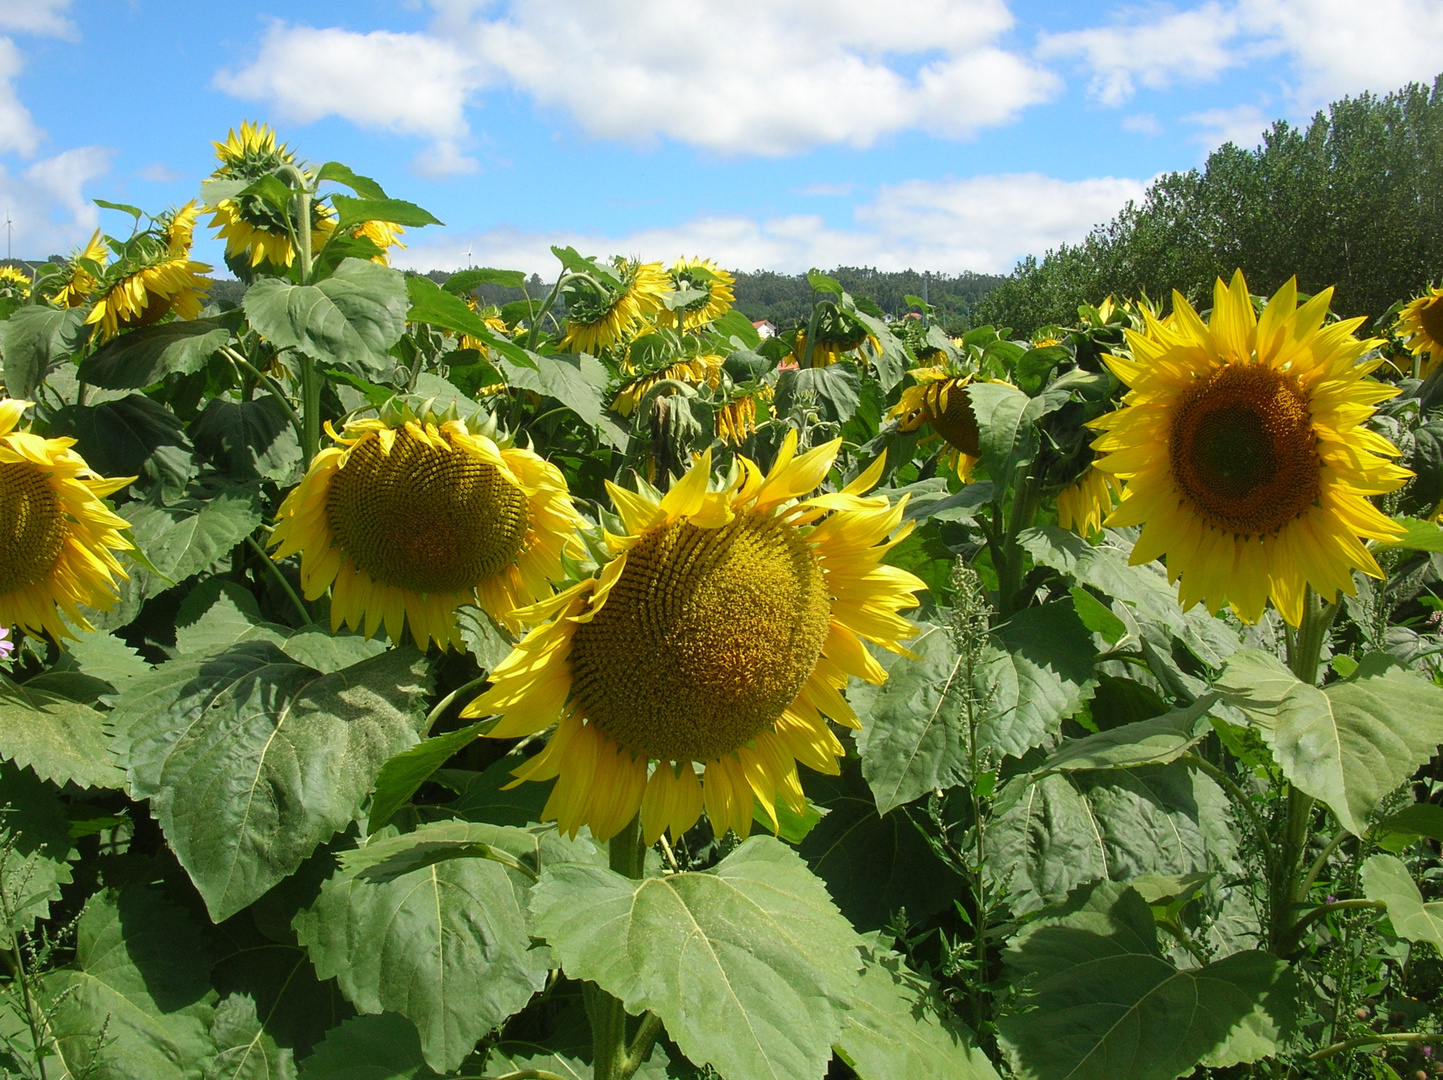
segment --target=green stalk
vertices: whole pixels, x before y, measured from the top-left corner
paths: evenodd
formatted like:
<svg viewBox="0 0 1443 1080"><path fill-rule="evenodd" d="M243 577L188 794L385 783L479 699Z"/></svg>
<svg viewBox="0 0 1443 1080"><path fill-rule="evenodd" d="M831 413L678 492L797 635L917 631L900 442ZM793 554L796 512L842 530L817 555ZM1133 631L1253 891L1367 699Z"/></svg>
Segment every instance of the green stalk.
<svg viewBox="0 0 1443 1080"><path fill-rule="evenodd" d="M313 620L308 607L286 579L264 548L255 540L254 536L248 535L245 539L246 544L250 547L273 576L301 618L301 626L309 625Z"/></svg>
<svg viewBox="0 0 1443 1080"><path fill-rule="evenodd" d="M586 983L584 989L584 999L593 1034L593 1073L595 1080L629 1080L645 1060L661 1028L661 1019L649 1012L645 1015L634 1038L629 1041L627 1035L628 1016L621 1001L594 984ZM642 842L639 814L609 842L610 867L615 872L633 880L640 880L644 875L646 847Z"/></svg>
<svg viewBox="0 0 1443 1080"><path fill-rule="evenodd" d="M220 351L245 372L262 384L281 406L296 434L298 441L304 443L304 424L282 389L275 380L255 367L245 358L229 346L223 346Z"/></svg>
<svg viewBox="0 0 1443 1080"><path fill-rule="evenodd" d="M1279 857L1269 877L1269 947L1275 954L1286 957L1296 948L1299 937L1309 920L1298 918L1298 909L1304 902L1311 883L1302 865L1307 852L1315 799L1290 784L1286 786L1283 834L1276 847ZM1300 681L1310 686L1316 685L1323 643L1338 611L1337 605L1326 603L1309 585L1305 596L1303 619L1296 631L1287 637L1288 667Z"/></svg>

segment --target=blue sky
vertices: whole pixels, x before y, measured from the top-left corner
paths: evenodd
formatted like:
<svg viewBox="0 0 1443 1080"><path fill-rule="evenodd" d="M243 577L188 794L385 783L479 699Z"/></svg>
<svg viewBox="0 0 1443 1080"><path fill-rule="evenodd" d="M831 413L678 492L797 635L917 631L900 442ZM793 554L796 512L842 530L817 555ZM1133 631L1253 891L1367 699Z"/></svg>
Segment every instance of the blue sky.
<svg viewBox="0 0 1443 1080"><path fill-rule="evenodd" d="M1162 172L1195 166L1227 138L1251 147L1272 119L1304 120L1331 99L1432 78L1443 70L1443 0L1219 0L1173 4L1060 3L1055 0L654 0L317 0L303 7L274 0L0 0L0 223L10 214L14 255L33 258L71 250L99 224L125 233L129 219L93 207L95 197L159 209L191 199L214 165L209 144L245 118L269 122L309 161L341 160L447 222L409 234L398 264L427 269L487 264L553 273L549 244L663 260L699 253L734 268L792 271L846 264L939 271L1007 272L1020 256L1079 239ZM198 237L197 256L219 264L219 244Z"/></svg>

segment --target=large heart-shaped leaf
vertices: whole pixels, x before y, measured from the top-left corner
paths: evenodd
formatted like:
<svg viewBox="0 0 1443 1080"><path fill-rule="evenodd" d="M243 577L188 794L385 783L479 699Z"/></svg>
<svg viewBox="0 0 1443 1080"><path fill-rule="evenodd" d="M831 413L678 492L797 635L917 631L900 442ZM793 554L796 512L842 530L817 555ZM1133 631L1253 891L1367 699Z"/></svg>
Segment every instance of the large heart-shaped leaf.
<svg viewBox="0 0 1443 1080"><path fill-rule="evenodd" d="M1032 1080L1171 1080L1191 1073L1200 1062L1219 1067L1254 1061L1275 1053L1295 1026L1287 964L1265 953L1249 950L1192 970L1180 970L1161 956L1151 909L1135 889L1104 883L1070 903L1066 914L1033 922L1014 940L1005 957L1011 982L1027 987L1021 1003L1028 1008L1000 1018L999 1031L1020 1076Z"/></svg>
<svg viewBox="0 0 1443 1080"><path fill-rule="evenodd" d="M380 838L345 857L342 869L325 883L317 903L297 917L295 927L322 978L336 977L347 998L363 1013L395 1012L409 1019L419 1032L425 1059L438 1073L455 1069L484 1033L521 1009L546 980L546 952L532 950L525 916L530 877L493 859L472 855L516 832L515 843L532 846L530 834L483 825L443 821L407 834Z"/></svg>
<svg viewBox="0 0 1443 1080"><path fill-rule="evenodd" d="M121 891L104 891L91 899L78 925L73 965L47 974L45 987L58 1006L53 1026L62 1075L102 1080L198 1080L215 1052L208 1031L215 996L207 977L210 963L203 939L184 911L170 904L158 891L129 886Z"/></svg>
<svg viewBox="0 0 1443 1080"><path fill-rule="evenodd" d="M653 1011L661 1018L669 1035L692 1062L712 1065L722 1076L792 1080L823 1077L857 984L859 938L832 905L821 883L788 847L770 838L754 837L712 869L635 882L598 866L565 863L547 868L531 902L537 932L548 941L569 977L593 981L623 1002L629 1012Z"/></svg>
<svg viewBox="0 0 1443 1080"><path fill-rule="evenodd" d="M252 327L278 348L294 348L319 361L344 365L363 371L379 371L387 365L387 353L403 334L409 304L403 275L399 271L361 259L345 258L331 276L313 285L298 285L274 278L264 278L254 283L246 292L242 307Z"/></svg>
<svg viewBox="0 0 1443 1080"><path fill-rule="evenodd" d="M384 761L415 741L424 719L422 703L429 688L424 659L410 648L397 649L327 675L298 662L269 640L245 641L216 656L165 664L124 694L114 714L118 752L126 764L131 797L152 799L152 812L217 922L239 911L291 873L320 844L354 820Z"/></svg>
<svg viewBox="0 0 1443 1080"><path fill-rule="evenodd" d="M539 355L528 354L535 367L521 366L512 362L506 369L506 380L509 385L556 399L593 428L602 440L617 449L624 449L628 440L627 432L604 407L601 396L611 377L600 361L586 354Z"/></svg>
<svg viewBox="0 0 1443 1080"><path fill-rule="evenodd" d="M107 389L140 389L158 382L171 373L189 374L201 369L213 354L230 340L232 324L239 322L236 316L217 316L186 321L182 320L137 329L118 336L86 358L80 366L79 374L82 381Z"/></svg>
<svg viewBox="0 0 1443 1080"><path fill-rule="evenodd" d="M1432 757L1443 740L1443 690L1384 653L1366 655L1350 678L1321 689L1303 683L1275 658L1258 650L1244 649L1233 655L1217 686L1228 702L1241 710L1258 727L1287 779L1302 791L1326 803L1344 827L1359 836L1368 828L1368 818L1383 798Z"/></svg>
<svg viewBox="0 0 1443 1080"><path fill-rule="evenodd" d="M1368 899L1385 902L1389 918L1397 935L1412 941L1427 941L1443 953L1443 902L1426 902L1403 862L1391 855L1377 854L1365 861L1362 871L1362 881L1364 892Z"/></svg>
<svg viewBox="0 0 1443 1080"><path fill-rule="evenodd" d="M42 689L17 685L0 673L0 757L32 770L39 777L62 785L70 781L82 787L123 788L124 776L116 761L104 715L85 705Z"/></svg>
<svg viewBox="0 0 1443 1080"><path fill-rule="evenodd" d="M0 357L3 361L3 380L9 396L15 398L31 398L50 370L66 356L78 350L90 330L85 323L85 312L78 309L60 310L40 305L25 305L0 321Z"/></svg>

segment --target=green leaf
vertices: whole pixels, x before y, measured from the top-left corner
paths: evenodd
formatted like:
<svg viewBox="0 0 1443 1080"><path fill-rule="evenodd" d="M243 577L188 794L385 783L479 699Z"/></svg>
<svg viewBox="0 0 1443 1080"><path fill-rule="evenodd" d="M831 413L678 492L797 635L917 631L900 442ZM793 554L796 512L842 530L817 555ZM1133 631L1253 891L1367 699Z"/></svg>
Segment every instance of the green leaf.
<svg viewBox="0 0 1443 1080"><path fill-rule="evenodd" d="M564 1080L593 1080L594 1074L592 1066L582 1061L555 1053L522 1055L507 1053L497 1047L491 1051L486 1062L486 1075L499 1077L519 1072L542 1070L560 1077ZM644 1077L647 1071L644 1066L635 1076Z"/></svg>
<svg viewBox="0 0 1443 1080"><path fill-rule="evenodd" d="M788 847L776 840L754 836L712 869L634 882L601 867L567 864L548 866L531 902L537 932L548 941L569 977L590 980L623 1001L628 1013L655 1012L687 1059L712 1066L724 1076L800 1080L824 1076L857 984L859 938L834 908L823 886Z"/></svg>
<svg viewBox="0 0 1443 1080"><path fill-rule="evenodd" d="M806 276L809 285L814 291L827 292L840 298L844 292L842 285L833 278L817 270L813 269L808 271Z"/></svg>
<svg viewBox="0 0 1443 1080"><path fill-rule="evenodd" d="M424 660L411 649L396 649L337 672L325 675L295 661L270 641L247 641L213 657L170 662L133 686L112 714L120 757L126 762L131 797L152 799L152 812L217 922L239 911L290 874L320 844L354 820L384 761L416 740L429 687Z"/></svg>
<svg viewBox="0 0 1443 1080"><path fill-rule="evenodd" d="M143 595L153 595L190 576L216 568L221 560L229 557L232 549L261 524L262 516L259 498L249 489L230 487L211 492L195 491L196 497L183 499L170 506L142 503L127 504L122 513L131 523L132 539L149 558L154 568L170 581L159 582L145 570L135 571Z"/></svg>
<svg viewBox="0 0 1443 1080"><path fill-rule="evenodd" d="M274 481L284 487L297 481L301 475L300 448L293 424L281 403L270 395L250 401L236 401L214 397L189 427L197 451L204 455L222 472L234 479L243 482L261 479Z"/></svg>
<svg viewBox="0 0 1443 1080"><path fill-rule="evenodd" d="M210 964L202 938L183 910L171 905L160 892L134 885L119 891L107 890L91 898L78 924L74 964L44 976L49 999L59 1002L53 1026L61 1062L68 1076L85 1076L90 1080L195 1080L216 1049L208 1034L214 998L207 975Z"/></svg>
<svg viewBox="0 0 1443 1080"><path fill-rule="evenodd" d="M1396 832L1422 836L1443 843L1443 806L1431 803L1416 803L1379 822L1379 832Z"/></svg>
<svg viewBox="0 0 1443 1080"><path fill-rule="evenodd" d="M805 813L799 815L789 806L784 798L778 796L773 807L777 822L776 834L778 838L795 845L800 844L820 822L826 811L807 800ZM754 803L754 821L768 830L772 830L772 820L765 811L761 802L757 799Z"/></svg>
<svg viewBox="0 0 1443 1080"><path fill-rule="evenodd" d="M188 594L176 618L176 649L184 657L221 652L242 641L256 638L269 640L278 645L285 640L289 632L284 626L264 622L253 593L236 583L213 577L205 579Z"/></svg>
<svg viewBox="0 0 1443 1080"><path fill-rule="evenodd" d="M101 208L114 210L128 214L138 221L144 215L144 211L132 205L109 201L101 199L93 199L94 204Z"/></svg>
<svg viewBox="0 0 1443 1080"><path fill-rule="evenodd" d="M474 268L452 274L441 286L447 292L460 297L471 293L482 284L493 284L508 288L523 289L528 281L527 276L523 271L486 268Z"/></svg>
<svg viewBox="0 0 1443 1080"><path fill-rule="evenodd" d="M861 374L852 362L842 361L831 365L782 372L776 384L776 413L783 415L815 405L820 407L824 419L844 423L855 413L860 402Z"/></svg>
<svg viewBox="0 0 1443 1080"><path fill-rule="evenodd" d="M67 406L57 411L51 420L50 435L76 438L78 451L92 469L106 477L142 476L161 485L167 495L179 495L194 470L190 442L179 420L169 410L141 394L131 394L123 398L90 406Z"/></svg>
<svg viewBox="0 0 1443 1080"><path fill-rule="evenodd" d="M294 921L297 934L322 978L337 978L346 997L364 1013L397 1012L416 1024L426 1062L440 1073L456 1068L484 1034L520 1009L546 982L545 954L531 949L525 910L530 878L487 857L436 857L435 847L503 839L504 829L443 821L401 836L383 837L348 855L341 870L324 884L318 901ZM377 874L383 863L400 859L402 865ZM389 870L417 867L391 876ZM521 843L533 842L523 833Z"/></svg>
<svg viewBox="0 0 1443 1080"><path fill-rule="evenodd" d="M80 365L79 374L81 381L107 389L140 389L159 382L171 373L189 374L201 370L213 354L230 341L233 317L217 316L186 321L182 320L137 329L118 336L87 357Z"/></svg>
<svg viewBox="0 0 1443 1080"><path fill-rule="evenodd" d="M336 194L331 197L331 202L338 214L337 229L342 230L371 221L380 221L411 228L445 224L420 206L407 201L385 198L354 198Z"/></svg>
<svg viewBox="0 0 1443 1080"><path fill-rule="evenodd" d="M328 180L346 185L365 199L374 199L378 200L388 198L380 185L372 179L355 173L347 166L339 162L331 161L321 166L316 175L316 184Z"/></svg>
<svg viewBox="0 0 1443 1080"><path fill-rule="evenodd" d="M298 663L325 674L337 672L383 654L388 649L384 642L353 633L332 633L325 627L312 624L290 633L280 644L281 650Z"/></svg>
<svg viewBox="0 0 1443 1080"><path fill-rule="evenodd" d="M50 903L60 899L62 886L73 881L69 863L79 856L70 834L69 820L55 790L27 772L6 764L0 767L0 882L10 917L0 923L0 948L10 949L13 944L11 928L29 932L37 919L50 918Z"/></svg>
<svg viewBox="0 0 1443 1080"><path fill-rule="evenodd" d="M118 766L104 715L89 707L41 689L19 686L0 673L0 756L60 786L70 781L82 787L118 789L124 786L124 774Z"/></svg>
<svg viewBox="0 0 1443 1080"><path fill-rule="evenodd" d="M1015 939L1004 956L1012 983L1026 985L1030 1010L1001 1017L998 1029L1020 1076L1032 1080L1170 1080L1189 1074L1201 1062L1217 1067L1260 1060L1277 1052L1296 1026L1287 963L1259 951L1242 952L1193 970L1179 970L1160 955L1152 911L1134 889L1102 884L1074 902L1063 916L1035 920Z"/></svg>
<svg viewBox="0 0 1443 1080"><path fill-rule="evenodd" d="M1115 645L1126 634L1126 625L1086 589L1081 586L1074 586L1069 591L1078 615L1089 631L1102 635L1109 645Z"/></svg>
<svg viewBox="0 0 1443 1080"><path fill-rule="evenodd" d="M1368 818L1379 802L1429 760L1443 741L1443 690L1383 653L1364 655L1352 677L1321 689L1301 683L1278 659L1257 650L1239 649L1216 684L1226 701L1238 708L1258 727L1286 778L1301 790L1327 804L1344 828L1360 837L1367 830Z"/></svg>
<svg viewBox="0 0 1443 1080"><path fill-rule="evenodd" d="M256 1003L249 995L232 994L216 1006L210 1034L215 1044L216 1056L205 1071L205 1080L295 1080L296 1072L292 1051L278 1046L274 1038L267 1032L257 1016Z"/></svg>
<svg viewBox="0 0 1443 1080"><path fill-rule="evenodd" d="M984 1054L972 1044L971 1033L960 1023L935 982L911 971L899 955L870 944L864 949L861 976L837 1048L862 1080L997 1080L997 1073Z"/></svg>
<svg viewBox="0 0 1443 1080"><path fill-rule="evenodd" d="M456 333L474 337L495 349L519 367L536 370L538 366L538 357L496 332L458 296L439 287L427 277L414 275L405 279L410 306L407 316L408 321L431 324Z"/></svg>
<svg viewBox="0 0 1443 1080"><path fill-rule="evenodd" d="M1443 953L1443 902L1425 903L1421 892L1402 862L1392 855L1376 854L1366 860L1360 873L1365 896L1369 899L1384 902L1396 935L1411 941L1427 941Z"/></svg>
<svg viewBox="0 0 1443 1080"><path fill-rule="evenodd" d="M624 449L628 440L627 432L602 405L602 394L610 379L609 374L601 362L586 354L564 354L552 356L527 354L534 363L534 368L515 366L506 371L508 385L556 399L593 428L601 439L615 449ZM509 354L503 353L509 361Z"/></svg>
<svg viewBox="0 0 1443 1080"><path fill-rule="evenodd" d="M59 310L37 305L28 305L18 309L0 323L0 358L3 362L3 379L9 397L30 399L49 373L62 359L79 350L89 331L84 321L86 313L82 309Z"/></svg>
<svg viewBox="0 0 1443 1080"><path fill-rule="evenodd" d="M1188 707L1156 717L1067 741L1047 759L1039 772L1067 771L1082 769L1131 768L1144 765L1165 764L1174 761L1203 739L1212 730L1206 716L1216 701L1216 695L1207 695Z"/></svg>
<svg viewBox="0 0 1443 1080"><path fill-rule="evenodd" d="M1229 827L1230 807L1224 794L1211 779L1179 762L1126 769L1077 770L1034 777L1028 773L1014 777L1003 786L994 805L993 824L987 836L990 850L988 873L995 887L1009 889L1012 908L1021 915L1061 900L1077 886L1100 880L1125 882L1149 873L1180 875L1209 871L1231 873L1237 871L1237 847Z"/></svg>
<svg viewBox="0 0 1443 1080"><path fill-rule="evenodd" d="M242 306L252 327L278 348L295 348L319 361L351 366L361 371L378 372L389 366L388 352L402 336L409 307L404 276L399 271L364 260L346 258L331 276L313 285L296 285L277 278L262 278L246 291Z"/></svg>
<svg viewBox="0 0 1443 1080"><path fill-rule="evenodd" d="M449 733L426 739L386 761L377 778L367 825L367 835L373 834L388 824L396 812L409 801L421 784L455 754L472 743L492 722L488 719Z"/></svg>
<svg viewBox="0 0 1443 1080"><path fill-rule="evenodd" d="M1443 551L1443 526L1433 522L1404 517L1393 519L1395 523L1404 527L1406 531L1404 536L1381 542L1387 546L1394 546L1408 550L1438 553Z"/></svg>
<svg viewBox="0 0 1443 1080"><path fill-rule="evenodd" d="M466 647L483 671L491 671L512 651L513 646L491 616L477 605L464 605L457 609L457 624Z"/></svg>
<svg viewBox="0 0 1443 1080"><path fill-rule="evenodd" d="M331 1031L313 1054L300 1063L300 1080L427 1080L434 1075L424 1062L420 1043L415 1027L403 1017L390 1013L354 1017Z"/></svg>
<svg viewBox="0 0 1443 1080"><path fill-rule="evenodd" d="M75 640L65 642L65 649L79 665L83 674L103 681L117 692L123 691L136 679L149 673L153 668L137 651L112 634L100 632L81 633Z"/></svg>
<svg viewBox="0 0 1443 1080"><path fill-rule="evenodd" d="M950 906L960 886L957 877L938 859L903 807L880 816L854 753L841 763L841 776L832 777L806 772L802 781L810 797L829 811L800 845L800 853L823 880L842 913L858 928L875 929L887 925L897 910L904 907L911 919L920 921Z"/></svg>
<svg viewBox="0 0 1443 1080"><path fill-rule="evenodd" d="M970 781L967 720L969 706L975 712L977 752L995 757L1020 756L1060 728L1061 721L1079 708L1094 676L1091 636L1069 603L1056 603L1023 610L997 631L997 641L978 657L969 680L963 657L947 631L931 626L907 646L919 659L903 658L891 662L887 681L877 690L861 686L851 692L854 705L869 721L856 736L863 769L882 813L934 791Z"/></svg>
<svg viewBox="0 0 1443 1080"><path fill-rule="evenodd" d="M739 339L744 349L755 349L759 344L761 339L752 321L742 312L732 309L711 322L710 329L728 341L733 338Z"/></svg>
<svg viewBox="0 0 1443 1080"><path fill-rule="evenodd" d="M447 784L459 790L458 798L442 807L447 813L466 820L501 825L523 826L540 822L550 789L546 783L525 783L506 791L507 786L515 780L512 770L524 762L522 757L508 755L493 763L482 772L445 771Z"/></svg>
<svg viewBox="0 0 1443 1080"><path fill-rule="evenodd" d="M966 388L978 426L980 451L989 474L997 483L1008 486L1016 469L1032 460L1038 449L1038 432L1034 423L1035 401L1016 387L1000 383L973 383Z"/></svg>

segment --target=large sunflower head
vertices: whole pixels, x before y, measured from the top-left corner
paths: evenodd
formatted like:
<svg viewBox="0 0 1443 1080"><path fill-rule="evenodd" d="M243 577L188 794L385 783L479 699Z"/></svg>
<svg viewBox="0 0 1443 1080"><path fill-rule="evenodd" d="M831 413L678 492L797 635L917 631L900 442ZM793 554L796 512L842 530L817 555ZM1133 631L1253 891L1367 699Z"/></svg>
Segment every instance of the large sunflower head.
<svg viewBox="0 0 1443 1080"><path fill-rule="evenodd" d="M906 533L902 505L862 496L881 476L881 461L840 492L798 501L827 475L840 439L797 456L793 431L766 476L744 457L720 490L709 490L711 459L707 451L664 497L610 488L626 532L606 538L614 556L598 573L535 609L550 621L534 629L492 673L493 686L464 710L463 716L501 715L490 735L517 738L557 725L546 747L514 772L519 781L557 779L544 813L570 835L584 825L601 841L615 835L639 811L646 841L686 832L705 810L716 833L749 834L755 800L773 820L779 795L798 814L806 810L796 763L835 775L843 750L826 719L855 728L861 723L840 692L853 674L880 684L886 674L863 644L864 640L895 651L916 629L897 612L915 605L921 580L880 560Z"/></svg>
<svg viewBox="0 0 1443 1080"><path fill-rule="evenodd" d="M663 326L676 326L679 317L683 331L690 331L706 325L729 311L735 300L735 278L710 260L698 258L677 259L668 272L671 289L677 291L696 291L702 294L676 310L663 307L657 311L657 321Z"/></svg>
<svg viewBox="0 0 1443 1080"><path fill-rule="evenodd" d="M0 398L0 627L18 625L33 633L47 632L56 639L71 635L60 613L81 629L92 629L79 608L110 609L116 598L116 580L128 577L113 552L133 550L122 532L130 526L100 500L131 483L136 478L103 479L89 469L68 438L48 439L17 429L29 401Z"/></svg>
<svg viewBox="0 0 1443 1080"><path fill-rule="evenodd" d="M974 376L940 366L909 371L915 383L904 390L898 404L888 412L887 417L898 421L898 431L915 431L926 423L947 443L947 460L963 483L968 482L981 456L979 427L966 387L975 381Z"/></svg>
<svg viewBox="0 0 1443 1080"><path fill-rule="evenodd" d="M619 286L586 276L573 276L564 289L568 317L562 347L593 353L619 342L663 307L661 297L670 287L670 281L659 264L618 258L612 264Z"/></svg>
<svg viewBox="0 0 1443 1080"><path fill-rule="evenodd" d="M1413 355L1429 354L1424 366L1425 375L1443 362L1443 288L1432 288L1410 302L1398 313L1397 332L1404 340L1406 346Z"/></svg>
<svg viewBox="0 0 1443 1080"><path fill-rule="evenodd" d="M246 272L265 263L277 269L293 265L295 251L290 239L290 224L285 210L259 195L239 195L233 198L222 199L205 209L212 215L208 225L218 230L218 236L226 241L225 259L238 272ZM277 143L274 130L268 125L243 121L239 133L231 128L225 141L213 143L219 164L212 174L214 179L256 181L286 166L296 166L297 158L284 143ZM318 228L317 214L313 213L313 229Z"/></svg>
<svg viewBox="0 0 1443 1080"><path fill-rule="evenodd" d="M154 323L172 313L185 320L198 317L211 282L202 275L209 273L212 267L189 259L195 220L201 207L194 201L160 220L156 227L127 241L117 261L105 269L94 290L95 303L85 322L99 325L99 340L106 341L122 331Z"/></svg>
<svg viewBox="0 0 1443 1080"><path fill-rule="evenodd" d="M394 426L376 418L351 422L336 439L336 445L319 453L299 485L284 499L272 539L277 560L299 552L301 581L307 599L318 599L330 587L332 630L344 624L373 636L383 625L392 640L400 640L406 623L418 646L462 647L455 612L463 604L476 604L513 629L521 628L515 611L551 593L550 583L563 577L562 554L575 545L575 531L581 523L560 470L529 450L502 446L459 421L408 418Z"/></svg>
<svg viewBox="0 0 1443 1080"><path fill-rule="evenodd" d="M57 276L47 279L47 288L52 289L50 298L57 304L70 308L81 306L87 302L112 254L99 229L97 228L84 249L73 254Z"/></svg>
<svg viewBox="0 0 1443 1080"><path fill-rule="evenodd" d="M1240 271L1229 285L1217 280L1211 317L1206 324L1180 294L1174 293L1174 315L1164 324L1144 310L1146 333L1126 332L1133 359L1106 354L1102 359L1130 389L1121 409L1094 420L1096 467L1126 482L1123 499L1106 524L1144 526L1130 559L1137 565L1165 555L1170 580L1180 580L1179 598L1186 608L1202 600L1214 614L1226 602L1244 621L1257 621L1270 598L1288 623L1300 624L1307 585L1327 599L1354 592L1353 569L1381 578L1383 574L1361 540L1396 538L1402 530L1374 507L1367 497L1401 488L1412 474L1389 461L1399 453L1390 441L1363 426L1378 404L1399 390L1365 377L1383 361L1363 357L1377 342L1355 338L1361 318L1324 325L1333 290L1322 291L1299 307L1295 280L1284 285L1257 316Z"/></svg>

